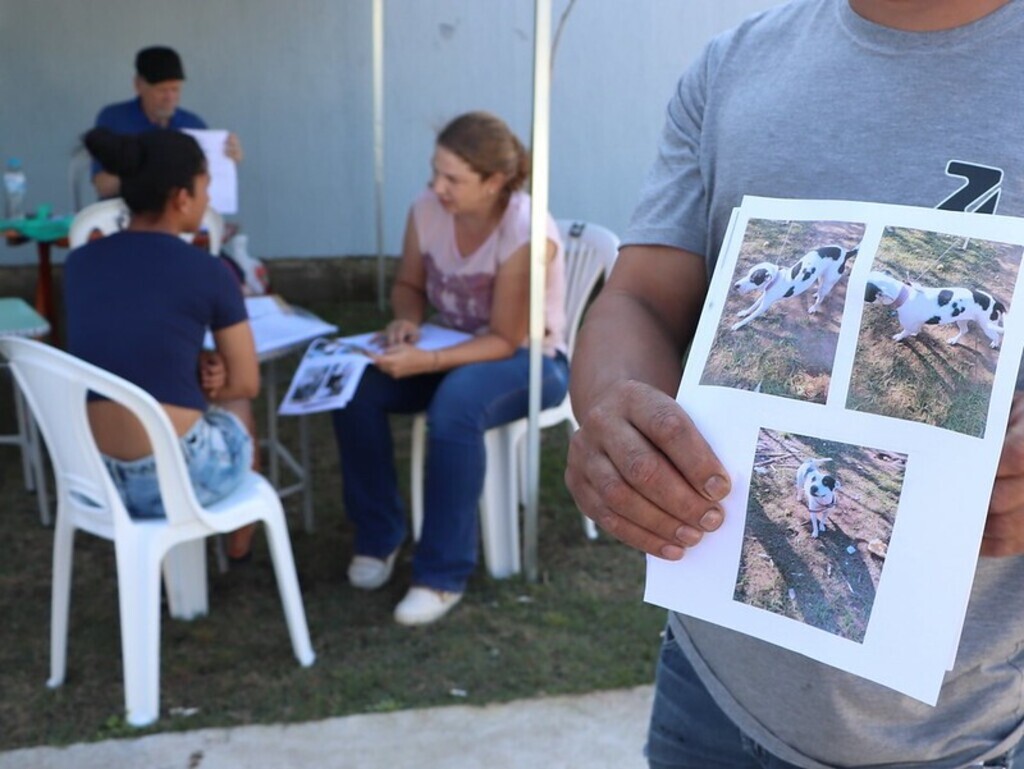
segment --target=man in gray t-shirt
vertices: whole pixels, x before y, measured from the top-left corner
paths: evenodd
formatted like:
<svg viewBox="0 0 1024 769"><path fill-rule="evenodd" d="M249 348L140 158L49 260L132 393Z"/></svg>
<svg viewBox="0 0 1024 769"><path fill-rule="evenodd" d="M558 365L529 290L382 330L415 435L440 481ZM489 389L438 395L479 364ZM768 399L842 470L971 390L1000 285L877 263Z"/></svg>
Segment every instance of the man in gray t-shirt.
<svg viewBox="0 0 1024 769"><path fill-rule="evenodd" d="M581 509L622 541L662 558L676 559L720 526L730 476L675 402L683 352L690 341L731 212L745 194L795 198L846 199L1024 216L1024 106L1018 92L1024 65L1024 0L799 0L759 15L714 40L682 77L668 108L658 152L609 285L588 313L573 361L572 401L582 426L570 448L567 482ZM934 708L857 677L739 633L673 614L661 660L648 752L651 767L803 767L953 768L1009 760L1024 731L1024 497L1024 396L1013 407L958 656Z"/></svg>

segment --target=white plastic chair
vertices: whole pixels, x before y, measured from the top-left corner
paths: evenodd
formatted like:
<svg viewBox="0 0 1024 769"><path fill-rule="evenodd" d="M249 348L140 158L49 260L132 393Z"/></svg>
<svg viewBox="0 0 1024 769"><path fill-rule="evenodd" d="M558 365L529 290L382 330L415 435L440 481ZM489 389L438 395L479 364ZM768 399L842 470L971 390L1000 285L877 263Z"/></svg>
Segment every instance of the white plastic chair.
<svg viewBox="0 0 1024 769"><path fill-rule="evenodd" d="M69 248L76 248L88 242L95 231L105 236L124 229L128 224L130 213L122 198L111 198L87 206L76 213L71 223L68 236ZM209 206L204 213L201 227L208 233L209 243L208 251L214 255L219 254L224 234L224 221L221 215ZM194 239L194 233L182 233L181 238L190 244Z"/></svg>
<svg viewBox="0 0 1024 769"><path fill-rule="evenodd" d="M196 501L178 438L166 413L152 396L133 384L48 345L22 338L0 338L0 353L5 355L39 424L50 453L56 483L57 511L54 535L50 688L62 685L65 676L74 532L80 529L115 543L127 722L135 727L153 723L159 716L160 571L163 563L170 610L180 609L184 595L199 582L205 604L206 567L202 543L207 536L232 531L253 522L263 521L293 649L302 667L312 665L314 659L284 513L275 491L262 476L250 472L239 489L207 509ZM145 428L156 458L158 482L168 518L142 521L130 518L101 458L87 420L86 395L90 389L130 409ZM176 555L191 559L176 582L172 563Z"/></svg>
<svg viewBox="0 0 1024 769"><path fill-rule="evenodd" d="M525 436L529 421L525 418L487 430L484 437L488 463L480 502L481 534L485 561L489 572L494 578L503 578L519 573L521 569L519 526L519 505L526 495L524 474L521 468L525 467ZM587 303L601 277L609 273L617 255L619 240L610 230L592 223L559 220L558 225L565 249L567 346L570 360L575 347L576 338ZM419 539L423 517L423 483L426 437L426 415L420 412L413 418L411 442L410 481L413 537ZM540 429L567 422L570 434L578 428L567 393L562 402L539 412ZM587 537L594 540L598 533L592 521L584 516L583 523Z"/></svg>
<svg viewBox="0 0 1024 769"><path fill-rule="evenodd" d="M96 201L96 193L92 181L92 159L87 149L82 144L77 144L71 154L68 167L68 181L70 210L75 214L90 203Z"/></svg>

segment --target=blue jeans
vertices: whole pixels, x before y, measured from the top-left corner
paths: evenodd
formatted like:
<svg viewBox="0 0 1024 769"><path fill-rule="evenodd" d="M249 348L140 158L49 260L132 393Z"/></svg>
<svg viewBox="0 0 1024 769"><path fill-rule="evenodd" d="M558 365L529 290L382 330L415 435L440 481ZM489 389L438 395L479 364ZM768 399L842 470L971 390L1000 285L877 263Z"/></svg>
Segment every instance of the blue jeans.
<svg viewBox="0 0 1024 769"><path fill-rule="evenodd" d="M212 406L180 439L188 471L198 502L204 507L222 499L237 488L251 467L253 454L252 441L245 427L235 415ZM166 516L157 480L155 458L151 455L127 462L103 455L103 461L130 515L135 518L162 518Z"/></svg>
<svg viewBox="0 0 1024 769"><path fill-rule="evenodd" d="M343 498L348 516L355 528L355 553L383 559L405 541L406 521L398 487L388 414L427 412L428 436L424 488L424 517L422 534L413 559L413 584L460 593L477 563L478 509L486 468L486 456L483 437L487 429L527 416L529 351L521 349L508 359L464 365L448 372L395 379L372 367L366 369L355 395L345 408L332 412L343 477ZM568 363L562 354L554 358L543 356L541 405L548 408L560 402L567 391Z"/></svg>
<svg viewBox="0 0 1024 769"><path fill-rule="evenodd" d="M799 769L796 765L780 760L742 732L717 705L678 645L670 628L666 627L656 678L655 696L645 753L650 769ZM1024 765L1024 744L1019 744L1005 755L975 766L1008 769L1022 769Z"/></svg>

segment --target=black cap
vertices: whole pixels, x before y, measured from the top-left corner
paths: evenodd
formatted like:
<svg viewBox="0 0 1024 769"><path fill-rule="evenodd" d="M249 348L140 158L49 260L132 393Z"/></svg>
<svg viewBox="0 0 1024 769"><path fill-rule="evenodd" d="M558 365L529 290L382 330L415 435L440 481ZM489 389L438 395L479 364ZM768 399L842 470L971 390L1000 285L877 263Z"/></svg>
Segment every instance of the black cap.
<svg viewBox="0 0 1024 769"><path fill-rule="evenodd" d="M144 80L150 84L154 84L170 80L184 80L185 76L181 60L177 52L168 47L155 46L140 50L137 54L135 61L136 72Z"/></svg>

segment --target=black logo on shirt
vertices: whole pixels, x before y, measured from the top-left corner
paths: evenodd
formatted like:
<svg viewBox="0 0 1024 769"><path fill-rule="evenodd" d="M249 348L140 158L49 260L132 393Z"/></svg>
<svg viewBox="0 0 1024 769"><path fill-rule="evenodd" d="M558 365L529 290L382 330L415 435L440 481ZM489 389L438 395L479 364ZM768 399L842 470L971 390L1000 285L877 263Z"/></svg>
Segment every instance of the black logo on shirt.
<svg viewBox="0 0 1024 769"><path fill-rule="evenodd" d="M959 189L938 205L936 209L976 213L995 214L1001 193L1001 184L1004 173L1001 169L957 160L952 160L947 163L946 175L963 179L963 184Z"/></svg>

